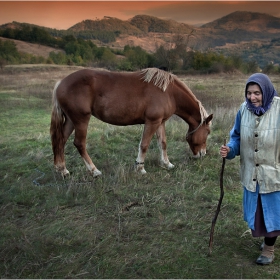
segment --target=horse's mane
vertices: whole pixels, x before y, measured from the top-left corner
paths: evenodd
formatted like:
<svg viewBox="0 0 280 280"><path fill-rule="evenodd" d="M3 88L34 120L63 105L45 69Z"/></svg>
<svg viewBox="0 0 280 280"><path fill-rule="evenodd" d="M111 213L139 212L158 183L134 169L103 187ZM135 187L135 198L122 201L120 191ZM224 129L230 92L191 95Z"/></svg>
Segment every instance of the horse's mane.
<svg viewBox="0 0 280 280"><path fill-rule="evenodd" d="M199 101L187 85L181 81L173 74L169 72L166 72L160 69L156 68L148 68L141 70L141 74L143 75L142 79L146 82L153 82L155 86L156 86L165 91L169 84L174 82L172 81L176 80L183 87L184 87L195 100L198 104L200 111L202 122L208 116L207 112L200 101Z"/></svg>
<svg viewBox="0 0 280 280"><path fill-rule="evenodd" d="M156 86L165 91L169 84L172 83L175 77L172 73L166 72L157 68L147 68L140 71L141 75L143 75L142 79L146 82L153 82L155 86Z"/></svg>
<svg viewBox="0 0 280 280"><path fill-rule="evenodd" d="M203 106L201 102L202 101L199 101L191 90L185 83L178 79L176 80L186 89L187 89L190 94L191 95L192 95L194 99L195 99L198 104L200 111L200 113L203 121L206 117L207 119L208 114L206 110Z"/></svg>

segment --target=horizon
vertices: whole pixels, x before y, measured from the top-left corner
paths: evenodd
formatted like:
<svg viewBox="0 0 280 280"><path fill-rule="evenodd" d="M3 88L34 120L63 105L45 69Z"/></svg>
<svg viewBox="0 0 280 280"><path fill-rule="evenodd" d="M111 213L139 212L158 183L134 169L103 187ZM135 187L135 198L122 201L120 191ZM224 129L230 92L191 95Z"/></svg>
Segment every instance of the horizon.
<svg viewBox="0 0 280 280"><path fill-rule="evenodd" d="M123 20L127 20L137 15L145 15L154 16L163 20L171 19L181 23L197 26L208 23L232 13L238 11L256 12L268 14L276 17L280 17L279 1L0 1L0 25L10 23L14 21L22 23L27 23L49 28L53 28L62 30L68 29L74 25L85 20L100 20L106 17L114 17Z"/></svg>

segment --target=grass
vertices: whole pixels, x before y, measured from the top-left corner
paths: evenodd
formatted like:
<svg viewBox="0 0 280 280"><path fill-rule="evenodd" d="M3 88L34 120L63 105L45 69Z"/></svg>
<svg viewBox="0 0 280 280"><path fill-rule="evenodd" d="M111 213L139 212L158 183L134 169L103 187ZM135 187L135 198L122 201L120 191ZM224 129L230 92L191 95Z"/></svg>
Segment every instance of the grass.
<svg viewBox="0 0 280 280"><path fill-rule="evenodd" d="M49 131L51 104L51 94L55 81L76 70L76 67L47 67L4 67L0 76L1 121L0 126L0 161L1 187L0 200L1 218L0 241L0 278L192 278L252 278L272 279L280 277L279 261L280 257L279 243L276 244L276 259L272 265L264 267L255 265L254 261L259 254L260 239L252 238L242 216L242 191L239 181L239 158L226 162L224 178L225 194L215 229L212 255L208 247L211 224L219 198L219 174L222 162L218 152L233 123L236 111L243 100L243 88L247 77L241 75L185 76L180 77L194 92L203 103L208 112L215 116L211 135L208 140L208 153L202 160L190 159L191 152L183 137L188 126L178 118L171 118L167 124L168 151L170 160L175 165L175 169L168 171L158 166L158 149L155 139L151 142L145 165L148 174L142 177L134 172L133 166L143 126L118 127L109 125L92 118L88 133L88 151L103 176L94 180L88 173L70 138L66 146L66 161L72 176L65 180L54 172ZM279 91L278 77L271 77Z"/></svg>

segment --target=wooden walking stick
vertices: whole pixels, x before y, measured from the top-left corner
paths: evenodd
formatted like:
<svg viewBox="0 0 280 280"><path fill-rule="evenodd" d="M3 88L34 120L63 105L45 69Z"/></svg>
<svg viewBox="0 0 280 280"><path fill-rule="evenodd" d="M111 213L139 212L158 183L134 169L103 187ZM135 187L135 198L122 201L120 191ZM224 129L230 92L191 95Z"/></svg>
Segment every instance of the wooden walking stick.
<svg viewBox="0 0 280 280"><path fill-rule="evenodd" d="M225 158L223 158L222 161L222 166L220 172L220 196L216 211L214 218L212 219L212 223L210 235L209 246L209 254L213 253L212 252L212 247L213 239L214 229L218 215L220 211L221 206L224 194L223 183L223 176L225 164ZM224 140L224 145L226 145L226 137Z"/></svg>

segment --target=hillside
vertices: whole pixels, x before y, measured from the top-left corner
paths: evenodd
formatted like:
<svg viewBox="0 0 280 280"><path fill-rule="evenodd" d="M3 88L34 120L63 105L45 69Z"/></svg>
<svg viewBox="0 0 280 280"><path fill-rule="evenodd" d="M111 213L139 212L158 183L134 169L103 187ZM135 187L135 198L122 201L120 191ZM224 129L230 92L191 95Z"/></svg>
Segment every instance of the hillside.
<svg viewBox="0 0 280 280"><path fill-rule="evenodd" d="M126 21L111 17L104 17L103 19L91 20L85 20L74 25L67 30L56 30L45 27L39 27L45 29L53 35L59 37L68 34L72 34L78 37L82 34L82 38L87 39L86 36L92 39L91 33L98 32L114 32L119 39L119 46L121 40L128 41L126 37L130 36L129 40L133 45L137 45L137 38L145 38L149 39L160 38L164 41L170 41L170 34L189 34L193 31L195 36L193 36L191 42L192 46L202 50L205 49L218 47L231 43L237 44L245 41L268 40L274 39L280 37L280 18L274 17L267 14L238 11L203 25L200 27L196 27L183 23L179 23L173 20L163 20L152 16L142 15L137 15ZM9 28L13 29L28 25L33 26L32 24L12 22L0 26L1 29ZM147 49L151 50L151 46L147 46Z"/></svg>
<svg viewBox="0 0 280 280"><path fill-rule="evenodd" d="M142 35L138 36L128 35L130 36L125 35L121 35L116 38L116 41L109 44L107 44L110 48L115 49L123 49L126 45L135 46L139 46L143 49L149 53L153 53L156 51L157 47L161 45L165 45L168 37L170 41L170 36L167 35L163 36L162 34L156 33L151 33L151 32L147 35ZM101 44L95 43L98 45L103 45Z"/></svg>
<svg viewBox="0 0 280 280"><path fill-rule="evenodd" d="M280 63L280 55L278 43L271 43L272 40L278 40L280 37L280 18L274 17L267 14L237 11L200 27L195 27L184 23L180 23L173 20L163 20L152 16L142 15L138 15L126 21L111 17L105 17L100 20L85 20L76 24L67 30L56 30L42 27L52 35L58 37L70 34L85 39L93 40L96 45L122 49L125 45L138 46L151 53L155 51L158 46L167 44L171 47L174 34L180 34L186 37L192 32L192 35L187 46L195 50L203 51L211 49L215 51L226 53L235 53L240 55L246 60L254 59L261 62L264 65L271 61L275 63ZM13 29L28 25L27 23L22 23L13 22L0 26L1 29L8 28ZM107 33L107 40L102 42L102 38L98 39L92 34L103 34ZM109 34L111 39L108 39Z"/></svg>
<svg viewBox="0 0 280 280"><path fill-rule="evenodd" d="M187 24L181 23L171 20L163 20L152 16L142 15L138 15L127 21L123 21L113 18L107 17L101 20L87 20L77 24L69 29L77 33L84 31L94 31L98 30L118 32L120 33L115 42L106 44L111 47L121 48L128 44L134 46L140 46L149 52L154 52L157 46L171 41L174 34L183 34L186 36L192 32L194 35L189 42L189 47L202 51L206 50L210 48L214 49L223 47L227 49L235 45L239 49L243 49L244 43L257 42L264 44L268 44L271 40L280 38L280 18L274 17L267 14L237 11L200 27L195 27Z"/></svg>
<svg viewBox="0 0 280 280"><path fill-rule="evenodd" d="M65 51L54 48L38 44L35 44L18 40L9 39L2 37L0 37L0 40L4 40L2 41L8 40L13 41L16 45L18 51L21 52L32 54L37 56L41 56L45 58L48 58L50 52L56 52L54 53L63 52Z"/></svg>
<svg viewBox="0 0 280 280"><path fill-rule="evenodd" d="M68 31L80 32L85 31L107 31L118 32L124 35L140 35L146 34L150 32L163 33L186 33L190 32L193 28L192 26L182 23L179 23L173 20L163 20L156 17L144 15L137 15L127 21L123 21L116 18L110 17L105 17L100 20L85 20L81 22L76 24L68 29Z"/></svg>
<svg viewBox="0 0 280 280"><path fill-rule="evenodd" d="M256 32L261 33L265 32L272 33L280 33L280 18L274 17L268 14L237 11L226 16L209 23L205 24L201 26L202 29L206 28L210 28L216 30L223 30L230 31L241 30L245 30L248 32Z"/></svg>
<svg viewBox="0 0 280 280"><path fill-rule="evenodd" d="M129 20L129 21L132 25L136 27L145 33L153 32L158 33L188 33L194 28L191 26L183 23L179 23L173 20L163 20L152 16L142 15L138 15Z"/></svg>
<svg viewBox="0 0 280 280"><path fill-rule="evenodd" d="M68 29L70 31L78 32L85 31L103 31L120 32L121 34L132 35L138 35L143 33L141 30L131 24L127 21L123 21L116 18L110 17L104 17L103 19L99 20L85 20L81 22L76 24Z"/></svg>

